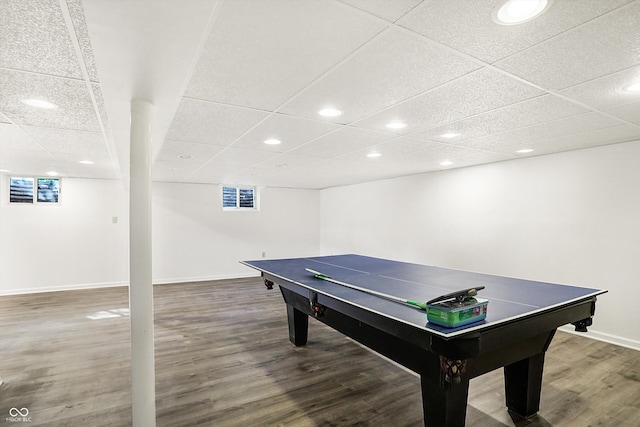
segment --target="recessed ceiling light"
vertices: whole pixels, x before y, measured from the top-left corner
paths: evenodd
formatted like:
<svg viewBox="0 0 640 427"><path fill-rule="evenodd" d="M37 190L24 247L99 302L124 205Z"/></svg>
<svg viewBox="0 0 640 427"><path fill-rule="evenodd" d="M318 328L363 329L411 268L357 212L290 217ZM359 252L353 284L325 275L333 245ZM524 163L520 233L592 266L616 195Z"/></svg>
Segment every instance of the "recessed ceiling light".
<svg viewBox="0 0 640 427"><path fill-rule="evenodd" d="M51 176L58 176L59 174L59 173L54 171L50 171L46 173L46 175Z"/></svg>
<svg viewBox="0 0 640 427"><path fill-rule="evenodd" d="M39 108L48 109L54 109L58 108L58 106L54 104L44 100L38 99L26 99L21 101L27 105Z"/></svg>
<svg viewBox="0 0 640 427"><path fill-rule="evenodd" d="M454 138L460 136L460 133L454 133L453 132L449 133L441 134L440 137L447 138Z"/></svg>
<svg viewBox="0 0 640 427"><path fill-rule="evenodd" d="M281 144L281 141L277 139L268 139L264 141L264 144L271 145L277 145Z"/></svg>
<svg viewBox="0 0 640 427"><path fill-rule="evenodd" d="M522 154L533 152L535 150L531 149L527 148L528 149L521 149L516 151L517 153Z"/></svg>
<svg viewBox="0 0 640 427"><path fill-rule="evenodd" d="M7 173L11 171L4 169L0 169L0 173Z"/></svg>
<svg viewBox="0 0 640 427"><path fill-rule="evenodd" d="M284 168L288 167L288 164L284 163L280 164L276 164L275 167L278 168Z"/></svg>
<svg viewBox="0 0 640 427"><path fill-rule="evenodd" d="M82 164L89 165L94 164L94 162L89 160L82 160L78 162Z"/></svg>
<svg viewBox="0 0 640 427"><path fill-rule="evenodd" d="M554 0L507 0L493 10L492 17L495 23L502 25L516 25L524 23L533 19L546 11L550 7Z"/></svg>
<svg viewBox="0 0 640 427"><path fill-rule="evenodd" d="M190 159L193 157L190 155L186 154L183 154L176 156L181 159Z"/></svg>
<svg viewBox="0 0 640 427"><path fill-rule="evenodd" d="M367 153L367 157L372 158L377 158L381 156L381 153L376 152L373 152L368 154Z"/></svg>
<svg viewBox="0 0 640 427"><path fill-rule="evenodd" d="M630 92L639 92L640 90L640 82L637 82L624 87L624 90Z"/></svg>
<svg viewBox="0 0 640 427"><path fill-rule="evenodd" d="M321 116L328 117L336 117L341 115L342 111L332 108L325 108L321 110L320 109L319 113Z"/></svg>
<svg viewBox="0 0 640 427"><path fill-rule="evenodd" d="M385 127L389 129L401 129L406 127L407 125L406 123L400 122L391 122L385 125Z"/></svg>
<svg viewBox="0 0 640 427"><path fill-rule="evenodd" d="M454 163L448 160L445 160L440 163L441 166L449 166L453 164Z"/></svg>

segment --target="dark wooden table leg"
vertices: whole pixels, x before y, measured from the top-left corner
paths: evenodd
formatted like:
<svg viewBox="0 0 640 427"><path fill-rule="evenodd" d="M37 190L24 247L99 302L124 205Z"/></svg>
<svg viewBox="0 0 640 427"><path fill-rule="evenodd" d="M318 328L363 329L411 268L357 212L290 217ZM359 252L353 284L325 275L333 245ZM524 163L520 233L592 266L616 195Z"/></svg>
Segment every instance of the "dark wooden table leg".
<svg viewBox="0 0 640 427"><path fill-rule="evenodd" d="M424 423L426 427L464 427L465 423L469 383L469 380L464 374L458 384L444 384L440 385L428 378L421 376L422 399L423 401Z"/></svg>
<svg viewBox="0 0 640 427"><path fill-rule="evenodd" d="M287 309L289 336L290 342L296 346L303 346L307 344L308 330L308 315L287 303L286 305Z"/></svg>
<svg viewBox="0 0 640 427"><path fill-rule="evenodd" d="M504 367L506 403L508 409L524 417L528 417L537 413L539 409L542 382L544 359L545 354L544 352Z"/></svg>

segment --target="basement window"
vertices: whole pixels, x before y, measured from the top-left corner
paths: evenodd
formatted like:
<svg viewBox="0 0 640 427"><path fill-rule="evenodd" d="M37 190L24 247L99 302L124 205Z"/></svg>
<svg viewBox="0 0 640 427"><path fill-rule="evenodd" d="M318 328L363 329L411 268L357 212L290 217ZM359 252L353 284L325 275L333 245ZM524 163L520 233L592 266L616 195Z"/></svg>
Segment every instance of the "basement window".
<svg viewBox="0 0 640 427"><path fill-rule="evenodd" d="M60 178L44 178L22 177L9 177L9 203L16 203L28 204L39 203L58 203L60 192Z"/></svg>
<svg viewBox="0 0 640 427"><path fill-rule="evenodd" d="M225 186L222 187L222 194L223 210L257 210L257 198L256 196L257 192L255 187L241 186Z"/></svg>

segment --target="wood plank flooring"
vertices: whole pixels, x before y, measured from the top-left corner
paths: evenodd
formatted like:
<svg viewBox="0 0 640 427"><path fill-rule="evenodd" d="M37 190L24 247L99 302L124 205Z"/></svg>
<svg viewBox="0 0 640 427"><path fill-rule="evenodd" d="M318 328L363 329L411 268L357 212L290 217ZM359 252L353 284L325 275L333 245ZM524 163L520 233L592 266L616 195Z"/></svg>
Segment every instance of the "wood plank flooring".
<svg viewBox="0 0 640 427"><path fill-rule="evenodd" d="M296 349L288 341L285 307L278 289L267 291L259 278L155 286L155 327L157 426L421 426L422 416L419 378L379 357L315 320L310 321L308 346ZM129 306L126 287L0 297L0 392L0 426L28 425L9 415L10 408L28 408L29 426L131 426L129 317L124 310ZM569 334L558 332L547 355L540 413L527 420L512 417L505 408L502 370L471 380L467 426L624 426L640 426L640 352Z"/></svg>

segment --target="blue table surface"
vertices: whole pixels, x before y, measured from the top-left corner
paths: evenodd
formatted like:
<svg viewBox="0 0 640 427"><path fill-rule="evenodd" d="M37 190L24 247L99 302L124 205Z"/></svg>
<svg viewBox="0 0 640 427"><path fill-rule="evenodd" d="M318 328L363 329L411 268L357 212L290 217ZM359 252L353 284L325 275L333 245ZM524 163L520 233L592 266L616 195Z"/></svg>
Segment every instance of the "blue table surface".
<svg viewBox="0 0 640 427"><path fill-rule="evenodd" d="M606 290L533 281L388 260L351 254L318 257L244 261L243 264L317 292L365 309L429 331L435 334L450 337L512 321L574 302L586 299L606 292ZM423 302L448 293L478 286L486 286L477 296L489 300L486 320L455 328L447 328L427 322L425 311L420 309L316 278L306 268L318 271L339 281L406 299Z"/></svg>

